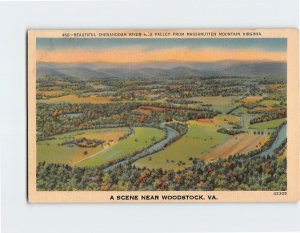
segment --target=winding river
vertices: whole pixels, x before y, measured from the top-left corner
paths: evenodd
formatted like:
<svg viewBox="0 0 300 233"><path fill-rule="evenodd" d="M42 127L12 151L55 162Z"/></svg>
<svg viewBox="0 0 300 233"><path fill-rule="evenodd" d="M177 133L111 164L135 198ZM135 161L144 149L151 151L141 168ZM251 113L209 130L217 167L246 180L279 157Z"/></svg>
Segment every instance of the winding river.
<svg viewBox="0 0 300 233"><path fill-rule="evenodd" d="M161 150L175 138L180 134L175 130L167 126L166 125L167 137L164 139L154 144L148 148L127 159L113 164L110 166L105 168L103 171L104 172L108 171L117 167L125 164L129 162L133 162L141 158L145 157L154 153L160 150Z"/></svg>
<svg viewBox="0 0 300 233"><path fill-rule="evenodd" d="M156 152L161 150L175 138L180 134L175 130L167 126L165 126L167 133L167 137L161 141L158 142L154 144L148 148L125 160L115 163L104 169L103 168L103 172L106 172L120 166L124 165L129 162L133 162L139 159L150 155ZM286 131L287 125L285 124L280 129L278 134L270 148L250 158L252 158L261 156L265 156L272 155L277 148L283 143L286 138Z"/></svg>
<svg viewBox="0 0 300 233"><path fill-rule="evenodd" d="M260 157L265 156L272 155L279 146L285 141L286 137L286 132L287 124L283 125L279 131L279 132L273 143L270 148L252 157Z"/></svg>

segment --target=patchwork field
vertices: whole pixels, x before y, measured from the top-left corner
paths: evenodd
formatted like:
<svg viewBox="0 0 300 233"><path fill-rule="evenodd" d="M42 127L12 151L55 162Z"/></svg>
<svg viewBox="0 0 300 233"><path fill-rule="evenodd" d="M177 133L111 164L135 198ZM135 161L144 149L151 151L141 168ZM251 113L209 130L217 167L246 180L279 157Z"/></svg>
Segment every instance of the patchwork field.
<svg viewBox="0 0 300 233"><path fill-rule="evenodd" d="M236 105L235 100L238 98L234 96L229 96L225 97L221 96L203 96L201 97L196 97L188 98L187 100L199 101L199 105L198 103L194 104L189 104L189 107L199 107L203 104L208 105L212 105L212 109L220 112L225 113Z"/></svg>
<svg viewBox="0 0 300 233"><path fill-rule="evenodd" d="M248 134L246 133L242 134L238 134L240 135L233 136L229 139L223 144L219 146L211 152L202 157L204 159L202 160L210 161L221 158L226 158L230 156L230 155L245 154L253 150L258 149L269 139L269 135L255 135L251 133Z"/></svg>
<svg viewBox="0 0 300 233"><path fill-rule="evenodd" d="M161 140L165 135L165 131L154 128L140 127L134 128L134 133L125 139L120 141L107 149L99 153L97 153L88 159L82 161L76 164L76 166L92 166L104 164L121 158L125 156L128 156L149 146Z"/></svg>
<svg viewBox="0 0 300 233"><path fill-rule="evenodd" d="M156 153L148 157L143 158L135 162L135 165L139 167L146 167L152 169L161 168L165 170L171 170L169 169L178 170L183 169L191 165L191 158L200 158L206 161L212 161L221 158L226 158L232 155L239 154L246 154L251 151L260 148L271 137L267 133L260 135L256 134L251 129L248 133L244 133L233 136L217 132L217 129L222 127L229 128L233 125L241 125L241 120L249 122L244 124L248 127L250 119L254 116L246 115L242 117L231 115L219 115L212 119L201 119L190 121L188 123L188 130L187 134L163 150ZM270 128L270 124L277 128L282 121L277 120L273 122L265 122ZM257 129L264 130L268 129L261 126Z"/></svg>
<svg viewBox="0 0 300 233"><path fill-rule="evenodd" d="M259 103L265 106L269 106L278 105L280 104L280 101L276 100L263 100Z"/></svg>
<svg viewBox="0 0 300 233"><path fill-rule="evenodd" d="M102 104L107 103L111 100L110 99L109 97L100 96L102 97L95 96L83 97L79 97L75 94L72 94L68 95L52 98L45 100L40 100L41 103L50 103L48 102L55 103L65 102L74 103L85 103L98 104Z"/></svg>
<svg viewBox="0 0 300 233"><path fill-rule="evenodd" d="M263 99L265 97L261 96L247 96L247 97L241 100L240 102L245 103L255 103Z"/></svg>
<svg viewBox="0 0 300 233"><path fill-rule="evenodd" d="M232 113L240 115L241 114L246 114L248 110L247 108L243 107L239 107L232 112Z"/></svg>
<svg viewBox="0 0 300 233"><path fill-rule="evenodd" d="M250 119L251 121L254 117L255 118L261 114L255 114L257 115L251 114L241 114L242 125L244 128L245 129L249 129L250 125Z"/></svg>
<svg viewBox="0 0 300 233"><path fill-rule="evenodd" d="M68 133L52 137L55 139L37 142L37 162L42 161L57 163L66 163L71 165L74 164L80 160L88 157L103 150L117 142L119 138L130 130L127 128L109 128L105 129L101 129L85 130ZM83 137L89 139L105 140L105 144L94 147L81 147L74 145L60 145L63 143L71 140L75 140Z"/></svg>
<svg viewBox="0 0 300 233"><path fill-rule="evenodd" d="M241 118L239 116L231 115L219 115L215 117L214 116L213 122L214 124L219 126L220 127L225 125L232 124L240 125L241 123Z"/></svg>
<svg viewBox="0 0 300 233"><path fill-rule="evenodd" d="M229 137L228 135L216 132L218 128L212 120L212 122L205 120L199 121L188 121L188 130L187 134L182 137L178 140L167 147L163 150L156 153L148 157L143 158L135 162L135 165L139 167L156 168L161 168L165 170L173 169L175 170L182 169L192 164L190 158L200 158L204 155L210 152L213 148L222 143L226 141Z"/></svg>
<svg viewBox="0 0 300 233"><path fill-rule="evenodd" d="M284 119L278 119L270 121L258 123L250 125L249 128L252 129L265 130L277 128L280 125L285 121L286 121L285 117Z"/></svg>

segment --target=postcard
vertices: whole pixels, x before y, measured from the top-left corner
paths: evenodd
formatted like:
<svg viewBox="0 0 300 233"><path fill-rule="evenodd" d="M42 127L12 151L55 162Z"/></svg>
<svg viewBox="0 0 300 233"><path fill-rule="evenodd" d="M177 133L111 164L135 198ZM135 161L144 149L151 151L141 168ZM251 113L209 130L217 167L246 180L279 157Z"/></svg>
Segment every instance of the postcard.
<svg viewBox="0 0 300 233"><path fill-rule="evenodd" d="M238 29L146 30L28 30L28 200L32 203L83 202L135 203L210 202L290 202L299 200L299 148L298 31L294 29Z"/></svg>

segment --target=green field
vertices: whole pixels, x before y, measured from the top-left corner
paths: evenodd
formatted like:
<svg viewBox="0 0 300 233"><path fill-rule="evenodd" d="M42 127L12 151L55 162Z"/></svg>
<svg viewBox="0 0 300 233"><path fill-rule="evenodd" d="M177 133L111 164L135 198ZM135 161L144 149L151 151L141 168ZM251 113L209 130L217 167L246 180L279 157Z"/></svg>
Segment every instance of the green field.
<svg viewBox="0 0 300 233"><path fill-rule="evenodd" d="M279 125L285 121L286 121L285 117L284 119L278 119L270 121L258 123L250 125L250 127L248 128L253 129L264 130L277 128Z"/></svg>
<svg viewBox="0 0 300 233"><path fill-rule="evenodd" d="M219 96L202 96L200 97L196 97L188 98L187 100L199 101L199 104L189 104L189 107L200 107L202 103L203 104L208 104L212 105L212 109L220 112L225 113L237 105L234 101L238 98L237 97L231 96L225 96L227 97Z"/></svg>
<svg viewBox="0 0 300 233"><path fill-rule="evenodd" d="M244 107L240 107L238 108L232 112L232 113L240 115L241 114L246 114L248 109Z"/></svg>
<svg viewBox="0 0 300 233"><path fill-rule="evenodd" d="M116 160L128 155L130 155L147 147L162 139L165 135L165 131L154 128L140 127L136 127L138 128L134 128L135 133L130 135L129 137L121 141L120 141L104 151L98 153L94 156L81 162L76 164L76 166L92 166L104 164L108 162Z"/></svg>
<svg viewBox="0 0 300 233"><path fill-rule="evenodd" d="M103 150L107 145L112 143L117 142L118 138L124 135L130 129L123 127L125 128L110 128L100 129L84 130L67 133L60 135L54 136L52 140L48 140L37 142L37 162L43 161L57 163L62 163L73 164L82 159L91 155L99 152ZM94 147L88 147L90 148L74 146L66 145L59 145L65 142L75 139L81 138L84 137L90 139L106 140L106 142L103 146L101 145Z"/></svg>
<svg viewBox="0 0 300 233"><path fill-rule="evenodd" d="M188 121L188 133L177 141L173 143L167 147L163 150L156 153L150 156L140 159L134 163L137 167L157 168L161 168L165 170L173 169L175 170L183 168L191 164L190 157L195 158L199 158L205 154L209 152L215 147L220 144L226 141L230 136L223 134L217 132L217 127L215 123L211 123L192 121ZM186 163L186 165L183 164L179 165L180 161Z"/></svg>
<svg viewBox="0 0 300 233"><path fill-rule="evenodd" d="M235 124L239 125L241 124L240 119L240 117L239 116L231 115L227 115L223 114L225 115L217 115L213 120L214 124L219 126L219 127L228 125L229 124Z"/></svg>
<svg viewBox="0 0 300 233"><path fill-rule="evenodd" d="M280 103L280 101L276 100L271 100L267 99L269 100L263 100L259 103L262 105L267 106L279 105Z"/></svg>
<svg viewBox="0 0 300 233"><path fill-rule="evenodd" d="M261 115L259 114L254 114L256 115L252 114L242 114L243 124L245 129L249 129L251 125L250 124L250 120L251 120Z"/></svg>
<svg viewBox="0 0 300 233"><path fill-rule="evenodd" d="M263 97L261 96L248 96L240 100L241 103L245 103L247 104L252 103L256 103L263 99Z"/></svg>

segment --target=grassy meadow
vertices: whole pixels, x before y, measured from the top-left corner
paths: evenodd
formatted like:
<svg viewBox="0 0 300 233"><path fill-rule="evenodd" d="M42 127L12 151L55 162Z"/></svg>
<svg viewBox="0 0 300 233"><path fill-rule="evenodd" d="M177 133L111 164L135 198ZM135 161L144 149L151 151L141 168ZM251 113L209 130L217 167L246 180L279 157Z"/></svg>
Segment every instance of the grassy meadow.
<svg viewBox="0 0 300 233"><path fill-rule="evenodd" d="M76 166L93 166L105 164L109 162L114 161L123 157L128 156L149 146L160 140L164 137L165 131L154 128L144 128L134 128L135 132L125 139L121 141L99 153L94 154L93 156L78 163L76 163Z"/></svg>
<svg viewBox="0 0 300 233"><path fill-rule="evenodd" d="M72 165L77 163L77 162L94 154L98 153L102 151L107 147L109 147L118 142L119 137L123 136L124 134L128 132L129 128L112 128L108 129L84 130L53 136L52 138L54 139L37 142L37 162L44 161L51 163L64 163ZM95 147L86 148L73 145L60 145L64 142L84 137L90 139L99 139L107 141L103 144Z"/></svg>

